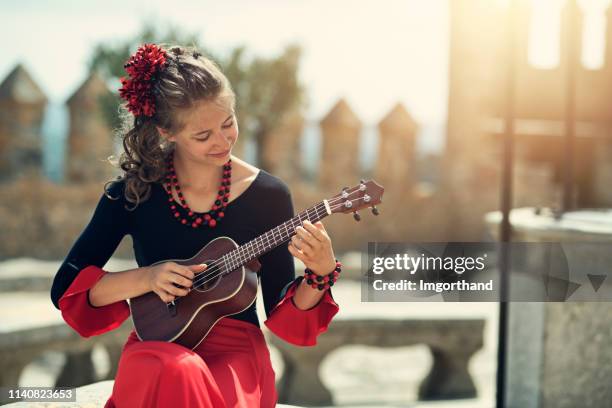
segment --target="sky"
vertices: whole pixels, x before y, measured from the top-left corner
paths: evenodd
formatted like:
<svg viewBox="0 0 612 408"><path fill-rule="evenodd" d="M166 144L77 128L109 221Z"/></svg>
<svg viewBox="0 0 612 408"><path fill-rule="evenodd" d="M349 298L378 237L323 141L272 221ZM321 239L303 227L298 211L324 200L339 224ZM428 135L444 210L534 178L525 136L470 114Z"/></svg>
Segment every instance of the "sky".
<svg viewBox="0 0 612 408"><path fill-rule="evenodd" d="M100 42L113 42L137 34L146 20L155 21L164 27L171 23L189 32L198 33L203 43L217 53L225 53L239 45L246 45L254 55L277 55L288 43L298 43L305 49L299 75L307 90L309 105L307 112L308 118L320 118L343 96L365 123L376 123L398 102L402 102L418 122L444 122L446 115L448 76L448 0L348 1L343 0L325 1L238 0L234 1L179 0L173 1L113 0L80 2L63 0L46 1L22 0L13 2L0 0L0 34L4 40L3 57L0 61L0 78L4 78L17 62L22 62L52 101L62 104L85 79L87 62L94 45Z"/></svg>
<svg viewBox="0 0 612 408"><path fill-rule="evenodd" d="M23 63L53 103L63 103L85 79L87 62L96 43L113 43L138 34L145 21L155 21L164 29L171 23L189 33L197 33L204 44L218 54L225 54L238 45L246 45L253 55L276 56L288 43L299 43L304 49L299 75L307 90L309 105L306 113L309 120L319 120L343 96L365 125L375 125L398 101L404 105L419 124L441 128L447 117L449 31L448 2L462 0L336 0L330 1L236 0L232 1L186 0L108 0L102 1L36 0L0 1L0 34L4 40L0 71L0 79L4 78L17 62ZM533 0L535 16L531 27L536 33L530 44L529 59L536 66L550 68L558 64L558 50L560 7L566 0ZM597 69L603 62L605 27L603 12L612 0L577 0L585 12L586 26L583 41L583 64ZM494 0L505 4L509 0Z"/></svg>

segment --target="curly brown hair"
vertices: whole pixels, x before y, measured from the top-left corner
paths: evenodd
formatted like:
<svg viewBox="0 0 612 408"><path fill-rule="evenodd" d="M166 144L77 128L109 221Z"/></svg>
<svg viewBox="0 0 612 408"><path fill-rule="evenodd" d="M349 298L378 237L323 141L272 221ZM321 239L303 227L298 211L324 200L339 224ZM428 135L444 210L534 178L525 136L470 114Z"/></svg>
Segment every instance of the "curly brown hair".
<svg viewBox="0 0 612 408"><path fill-rule="evenodd" d="M124 174L117 179L108 181L104 186L105 195L113 201L121 197L110 197L106 185L119 181L124 181L124 194L127 201L135 205L131 208L125 207L131 211L150 197L152 183L160 182L164 178L166 170L165 162L174 151L174 144L161 135L157 126L173 134L182 130L185 125L181 119L183 113L193 107L197 102L216 100L219 96L228 97L233 111L235 107L235 94L227 78L216 63L202 54L193 46L164 45L160 45L167 53L169 62L153 82L153 93L155 97L155 114L151 117L141 115L135 116L122 104L119 110L121 124L114 134L122 140L123 150L118 161L113 155L109 159L110 163L122 169Z"/></svg>

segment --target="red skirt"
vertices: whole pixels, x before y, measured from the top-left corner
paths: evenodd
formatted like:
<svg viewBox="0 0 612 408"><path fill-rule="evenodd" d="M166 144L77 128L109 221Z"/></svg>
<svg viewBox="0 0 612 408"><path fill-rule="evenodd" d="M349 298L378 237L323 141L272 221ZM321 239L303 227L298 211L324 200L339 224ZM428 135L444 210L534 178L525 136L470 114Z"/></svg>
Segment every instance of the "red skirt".
<svg viewBox="0 0 612 408"><path fill-rule="evenodd" d="M133 330L126 342L120 360L112 394L104 408L141 407L266 408L276 406L275 374L271 364L269 351L261 329L252 323L226 317L217 322L203 341L193 350L170 342L152 341L141 342ZM58 302L65 321L84 338L105 333L118 327L130 316L129 303L122 301L100 307L94 307L89 303L88 291L107 271L92 265L82 269ZM334 315L340 310L328 289L317 305L307 310L298 309L292 299L297 289L297 284L292 284L264 322L270 331L287 342L297 346L315 346L319 335L326 331Z"/></svg>
<svg viewBox="0 0 612 408"><path fill-rule="evenodd" d="M194 350L173 343L158 341L141 342L133 331L127 341L120 360L112 394L104 408L173 407L252 407L271 408L276 405L277 397L275 386L275 374L271 364L270 355L262 331L256 326L250 323L226 317L219 320L206 337Z"/></svg>

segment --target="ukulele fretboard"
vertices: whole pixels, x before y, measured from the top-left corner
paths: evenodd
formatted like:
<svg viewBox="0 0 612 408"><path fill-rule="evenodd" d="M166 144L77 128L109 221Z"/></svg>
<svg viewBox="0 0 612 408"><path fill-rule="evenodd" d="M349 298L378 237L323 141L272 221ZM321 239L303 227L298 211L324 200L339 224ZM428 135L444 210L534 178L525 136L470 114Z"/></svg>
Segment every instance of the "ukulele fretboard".
<svg viewBox="0 0 612 408"><path fill-rule="evenodd" d="M296 227L302 225L303 221L307 220L314 223L329 215L324 201L320 202L274 228L233 250L224 255L222 259L227 272L231 271L266 253L280 245L290 240L295 233Z"/></svg>

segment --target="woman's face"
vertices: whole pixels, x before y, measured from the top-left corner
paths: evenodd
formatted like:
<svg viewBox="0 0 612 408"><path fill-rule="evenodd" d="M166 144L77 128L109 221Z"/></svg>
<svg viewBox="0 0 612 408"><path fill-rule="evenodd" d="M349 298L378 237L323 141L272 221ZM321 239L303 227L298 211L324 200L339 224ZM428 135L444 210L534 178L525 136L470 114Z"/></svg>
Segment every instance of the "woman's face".
<svg viewBox="0 0 612 408"><path fill-rule="evenodd" d="M161 133L171 141L175 142L175 148L180 155L194 161L222 166L229 160L232 149L237 140L239 132L234 112L231 108L231 103L223 98L217 98L217 100L199 102L191 109L179 116L185 125L181 132L171 135L159 129Z"/></svg>

